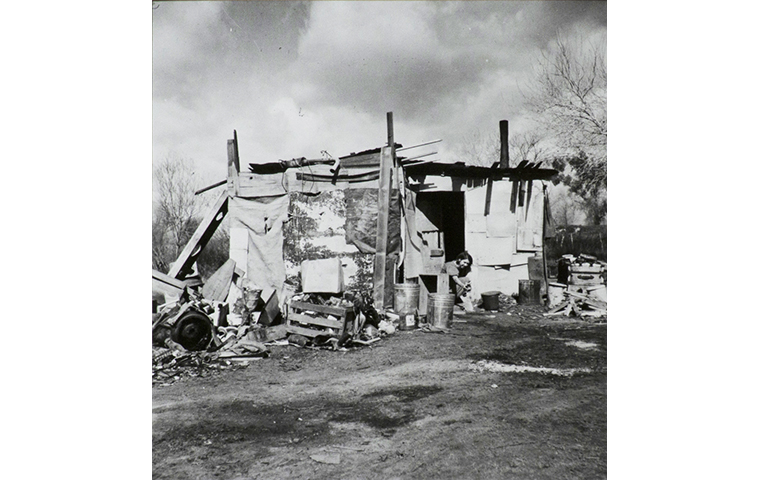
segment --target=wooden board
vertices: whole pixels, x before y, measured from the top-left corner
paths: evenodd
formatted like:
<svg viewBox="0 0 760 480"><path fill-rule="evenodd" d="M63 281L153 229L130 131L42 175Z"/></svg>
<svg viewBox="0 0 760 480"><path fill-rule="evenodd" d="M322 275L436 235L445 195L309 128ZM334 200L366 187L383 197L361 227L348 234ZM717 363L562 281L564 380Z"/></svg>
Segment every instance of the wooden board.
<svg viewBox="0 0 760 480"><path fill-rule="evenodd" d="M169 276L179 279L184 279L186 275L190 273L192 266L228 212L229 198L227 191L222 191L214 204L206 216L198 226L190 240L184 248L168 273Z"/></svg>
<svg viewBox="0 0 760 480"><path fill-rule="evenodd" d="M375 308L382 310L385 306L386 302L385 294L386 272L386 257L388 234L388 225L390 202L390 187L393 164L393 150L389 147L384 147L381 151L381 160L378 195L378 211L376 235L376 253L374 261L373 280L373 296Z"/></svg>
<svg viewBox="0 0 760 480"><path fill-rule="evenodd" d="M202 291L202 296L206 299L222 302L224 302L228 296L233 276L235 272L235 261L229 258L208 280L204 285Z"/></svg>
<svg viewBox="0 0 760 480"><path fill-rule="evenodd" d="M270 196L278 196L288 193L288 175L284 173L270 174L265 175L248 173L242 173L237 176L239 184L237 196L247 198Z"/></svg>
<svg viewBox="0 0 760 480"><path fill-rule="evenodd" d="M306 328L288 324L286 327L287 332L302 335L308 337L315 337L323 335L329 335L327 332L319 330Z"/></svg>
<svg viewBox="0 0 760 480"><path fill-rule="evenodd" d="M307 311L312 311L340 317L345 314L345 308L311 304L311 303L296 301L291 301L290 304L291 309L295 309Z"/></svg>
<svg viewBox="0 0 760 480"><path fill-rule="evenodd" d="M294 313L290 313L288 316L289 321L294 321L300 323L308 325L314 325L336 329L340 329L344 325L340 321L327 318L317 317L312 317L304 314Z"/></svg>

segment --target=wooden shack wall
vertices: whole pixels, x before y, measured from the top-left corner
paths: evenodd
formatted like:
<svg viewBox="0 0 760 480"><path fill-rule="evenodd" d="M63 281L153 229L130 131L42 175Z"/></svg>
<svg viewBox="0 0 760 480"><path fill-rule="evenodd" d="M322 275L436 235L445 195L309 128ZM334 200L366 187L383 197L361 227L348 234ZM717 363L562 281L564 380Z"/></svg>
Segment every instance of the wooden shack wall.
<svg viewBox="0 0 760 480"><path fill-rule="evenodd" d="M495 290L510 295L518 292L519 280L528 279L528 258L537 254L541 256L543 229L543 189L541 181L535 181L513 182L507 179L492 182L490 200L486 216L488 184L487 180L428 175L412 177L413 189L418 192L451 191L465 192L465 247L473 258L473 267L470 274L474 295ZM417 260L414 256L419 254L413 249L407 249L407 262L411 263ZM517 189L515 207L512 212L511 203L513 189ZM519 195L522 190L523 204L519 204Z"/></svg>
<svg viewBox="0 0 760 480"><path fill-rule="evenodd" d="M528 279L528 258L537 254L541 256L543 229L543 192L541 182L535 180L532 188L522 187L525 195L523 205L516 204L513 212L510 208L513 189L521 189L520 183L505 180L493 182L488 215L485 214L486 210L487 185L474 187L465 192L465 205L466 213L465 240L466 248L473 258L474 267L471 273L474 295L489 291L499 291L510 296L518 292L519 280Z"/></svg>
<svg viewBox="0 0 760 480"><path fill-rule="evenodd" d="M509 295L517 293L519 280L528 278L528 258L536 254L540 255L542 249L544 196L541 181L512 182L508 179L492 181L489 208L486 216L486 205L488 182L484 179L463 178L434 175L410 177L412 188L408 199L414 199L414 192L451 191L465 193L465 246L475 261L470 275L476 296L485 291L497 290ZM250 195L271 196L281 195L286 192L299 192L311 194L356 188L377 188L377 180L357 183L340 182L332 183L306 181L298 178L297 173L308 169L292 169L281 174L269 175L240 174L241 197ZM249 250L241 244L249 239L240 232L231 232L231 258L240 258L242 253ZM337 257L354 256L343 249L353 249L342 241L333 243L326 238L318 242L320 247L335 248ZM406 263L411 267L419 264L419 252L411 247L407 236L405 243ZM523 195L522 206L517 201L513 211L511 205L513 189L518 189L518 196ZM323 174L330 170L325 165L312 168L313 173ZM414 206L406 205L407 213L414 217ZM335 230L328 236L337 237Z"/></svg>

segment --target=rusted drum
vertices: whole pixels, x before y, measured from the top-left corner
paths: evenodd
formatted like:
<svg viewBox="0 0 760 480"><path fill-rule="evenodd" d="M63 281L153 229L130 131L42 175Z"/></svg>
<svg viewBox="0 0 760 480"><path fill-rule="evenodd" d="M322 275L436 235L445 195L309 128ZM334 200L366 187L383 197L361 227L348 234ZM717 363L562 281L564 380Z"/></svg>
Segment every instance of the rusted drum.
<svg viewBox="0 0 760 480"><path fill-rule="evenodd" d="M540 292L541 282L538 280L519 280L518 304L525 305L541 305L541 297Z"/></svg>
<svg viewBox="0 0 760 480"><path fill-rule="evenodd" d="M455 300L455 294L446 294L432 293L428 295L427 317L427 321L431 326L436 327L451 328L453 321L453 311Z"/></svg>
<svg viewBox="0 0 760 480"><path fill-rule="evenodd" d="M403 330L416 328L417 324L417 309L419 304L420 284L404 284L394 284L394 312L399 315L399 329Z"/></svg>

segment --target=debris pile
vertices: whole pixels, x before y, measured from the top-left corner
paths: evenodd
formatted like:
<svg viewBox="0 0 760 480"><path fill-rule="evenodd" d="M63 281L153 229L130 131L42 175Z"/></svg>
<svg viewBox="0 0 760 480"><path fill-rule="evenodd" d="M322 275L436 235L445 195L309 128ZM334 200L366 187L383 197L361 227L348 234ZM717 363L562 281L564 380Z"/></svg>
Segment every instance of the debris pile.
<svg viewBox="0 0 760 480"><path fill-rule="evenodd" d="M341 292L313 292L294 294L287 284L283 290L284 301L280 303L275 289L258 287L238 273L231 259L203 285L185 285L177 296L157 307L155 298L165 301L164 294L154 295L153 334L153 383L167 383L186 374L193 376L203 375L204 369L221 370L270 356L269 347L292 345L309 348L323 348L346 351L346 347L370 345L380 340L381 336L395 333L393 322L384 319L372 306L371 294L342 291L342 278L336 284Z"/></svg>
<svg viewBox="0 0 760 480"><path fill-rule="evenodd" d="M185 375L194 376L202 376L206 370L223 370L241 362L267 357L269 353L267 346L257 340L257 337L250 335L251 325L221 327L219 323L226 323L225 315L228 305L222 302L206 300L200 291L194 289L186 288L177 300L162 305L158 313L153 315L153 383L166 384Z"/></svg>
<svg viewBox="0 0 760 480"><path fill-rule="evenodd" d="M544 316L571 315L580 316L601 317L607 315L606 284L607 264L590 255L581 254L577 257L570 255L563 255L558 265L558 283L549 284L549 303L550 309Z"/></svg>
<svg viewBox="0 0 760 480"><path fill-rule="evenodd" d="M590 293L588 289L579 288L575 292L568 289L564 290L564 300L544 314L546 316L553 316L562 315L567 316L574 315L578 317L588 316L591 317L601 317L607 315L607 302L598 298L593 295L593 289Z"/></svg>
<svg viewBox="0 0 760 480"><path fill-rule="evenodd" d="M369 345L380 340L382 334L393 334L396 328L389 322L383 319L373 306L370 295L365 293L345 292L342 296L326 293L304 293L293 296L289 303L286 325L289 343L301 346L326 347L336 350L353 345Z"/></svg>

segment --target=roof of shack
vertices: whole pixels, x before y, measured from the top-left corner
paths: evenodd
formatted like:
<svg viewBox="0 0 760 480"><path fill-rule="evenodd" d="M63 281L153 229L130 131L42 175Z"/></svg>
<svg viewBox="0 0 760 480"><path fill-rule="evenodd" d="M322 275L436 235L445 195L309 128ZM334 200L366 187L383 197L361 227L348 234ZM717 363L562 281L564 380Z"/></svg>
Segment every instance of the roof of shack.
<svg viewBox="0 0 760 480"><path fill-rule="evenodd" d="M422 162L405 166L405 172L409 175L438 175L469 178L490 178L499 179L503 178L533 180L544 180L549 179L558 173L558 170L547 168L540 168L541 162L535 163L524 161L517 166L504 168L500 167L496 164L491 167L487 167L467 165L463 162L450 163L430 162Z"/></svg>

